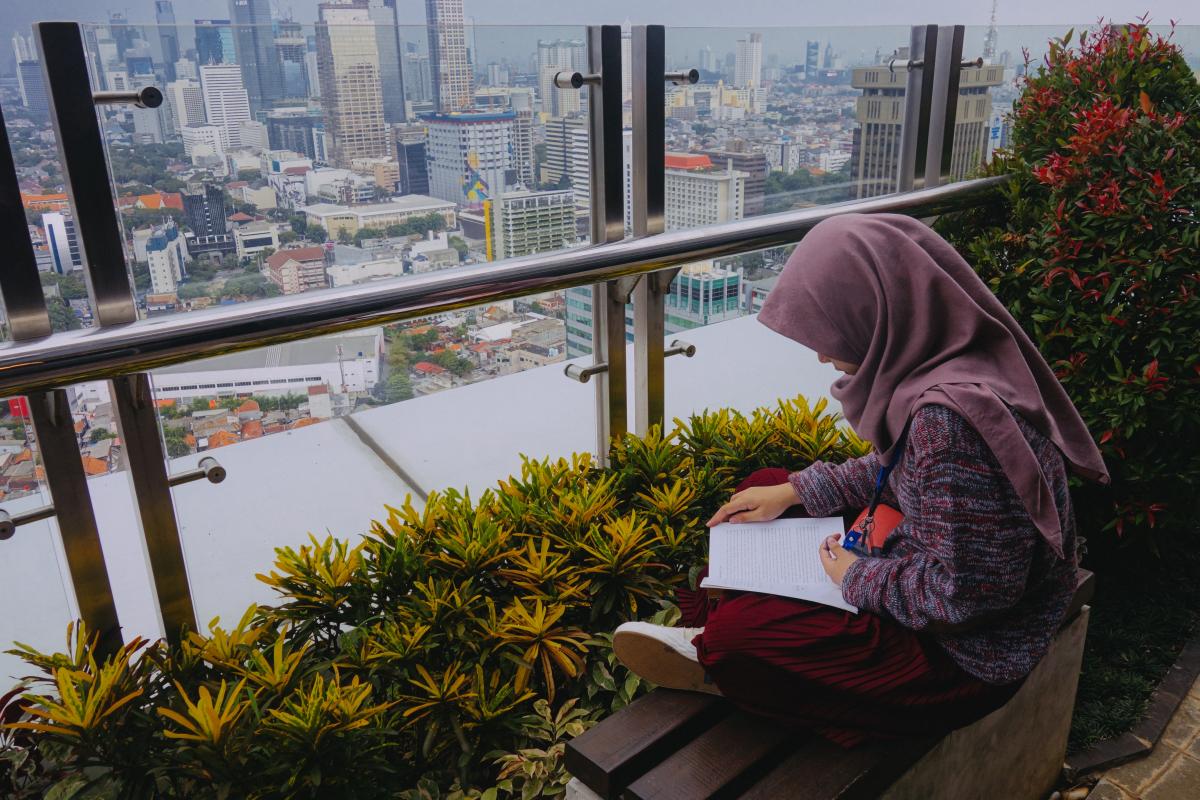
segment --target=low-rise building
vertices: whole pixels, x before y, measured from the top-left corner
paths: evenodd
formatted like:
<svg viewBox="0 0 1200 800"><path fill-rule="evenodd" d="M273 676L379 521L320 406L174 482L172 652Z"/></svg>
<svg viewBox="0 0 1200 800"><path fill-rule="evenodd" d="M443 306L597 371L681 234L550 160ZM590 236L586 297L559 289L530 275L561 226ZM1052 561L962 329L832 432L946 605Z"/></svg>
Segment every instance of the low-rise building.
<svg viewBox="0 0 1200 800"><path fill-rule="evenodd" d="M277 250L280 245L276 224L265 221L251 221L234 227L232 231L238 259L252 257L268 249Z"/></svg>
<svg viewBox="0 0 1200 800"><path fill-rule="evenodd" d="M325 288L328 284L326 273L328 262L326 249L321 246L308 246L277 251L266 258L265 266L268 279L277 286L283 294L295 294L314 289Z"/></svg>
<svg viewBox="0 0 1200 800"><path fill-rule="evenodd" d="M392 225L402 224L414 218L436 214L442 217L446 228L455 228L456 205L451 202L421 195L409 195L394 198L387 202L353 206L327 203L319 203L302 208L309 225L319 225L327 231L330 237L336 239L344 229L351 237L361 229L383 230Z"/></svg>

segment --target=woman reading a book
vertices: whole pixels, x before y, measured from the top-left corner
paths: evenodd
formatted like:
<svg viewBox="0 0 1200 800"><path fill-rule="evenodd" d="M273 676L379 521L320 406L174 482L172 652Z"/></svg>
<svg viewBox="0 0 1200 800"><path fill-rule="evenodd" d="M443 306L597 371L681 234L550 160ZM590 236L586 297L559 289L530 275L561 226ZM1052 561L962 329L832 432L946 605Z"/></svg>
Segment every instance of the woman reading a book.
<svg viewBox="0 0 1200 800"><path fill-rule="evenodd" d="M1076 537L1067 470L1093 480L1108 481L1102 458L1072 403L1027 335L953 248L920 221L896 215L844 215L820 223L797 247L758 317L768 328L813 350L843 373L831 389L852 429L874 446L872 454L842 464L816 463L802 471L762 470L749 477L708 523L766 521L785 515L832 516L879 504L901 520L888 532L878 529L851 550L831 536L817 554L826 573L858 614L812 602L753 592L728 592L714 600L702 591L679 593L684 628L627 623L613 637L617 655L634 671L658 685L724 694L745 710L816 730L845 747L871 738L941 733L969 723L1005 703L1046 652L1076 587Z"/></svg>

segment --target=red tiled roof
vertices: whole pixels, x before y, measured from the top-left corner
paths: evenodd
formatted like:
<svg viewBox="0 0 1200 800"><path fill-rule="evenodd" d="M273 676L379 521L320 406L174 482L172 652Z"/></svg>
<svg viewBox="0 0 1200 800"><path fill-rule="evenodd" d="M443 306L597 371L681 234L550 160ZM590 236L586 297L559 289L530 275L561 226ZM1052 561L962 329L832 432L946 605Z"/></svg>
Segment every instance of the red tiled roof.
<svg viewBox="0 0 1200 800"><path fill-rule="evenodd" d="M208 437L208 448L212 449L236 443L238 440L236 435L226 430L219 430Z"/></svg>
<svg viewBox="0 0 1200 800"><path fill-rule="evenodd" d="M265 260L269 269L277 269L290 259L301 263L324 260L325 250L319 246L308 246L277 251Z"/></svg>
<svg viewBox="0 0 1200 800"><path fill-rule="evenodd" d="M252 420L244 424L241 431L243 440L261 438L264 434L262 423L256 420Z"/></svg>
<svg viewBox="0 0 1200 800"><path fill-rule="evenodd" d="M254 217L244 213L245 212L238 211L228 217L229 220L233 222L246 222L254 220Z"/></svg>
<svg viewBox="0 0 1200 800"><path fill-rule="evenodd" d="M413 366L413 369L424 374L436 375L437 374L445 373L446 371L443 367L429 362L422 361L417 363Z"/></svg>
<svg viewBox="0 0 1200 800"><path fill-rule="evenodd" d="M68 206L68 199L66 193L34 194L30 194L22 193L21 196L24 207L28 209L56 209Z"/></svg>
<svg viewBox="0 0 1200 800"><path fill-rule="evenodd" d="M284 174L297 175L301 175L310 171L310 168L306 166L294 166L292 167L288 167L284 169Z"/></svg>
<svg viewBox="0 0 1200 800"><path fill-rule="evenodd" d="M260 405L254 399L248 399L243 403L237 407L236 412L238 414L259 411L261 410Z"/></svg>
<svg viewBox="0 0 1200 800"><path fill-rule="evenodd" d="M226 189L235 189L244 187L249 186L249 181L234 181L226 184Z"/></svg>
<svg viewBox="0 0 1200 800"><path fill-rule="evenodd" d="M320 420L312 417L306 417L295 421L287 429L292 430L320 423Z"/></svg>
<svg viewBox="0 0 1200 800"><path fill-rule="evenodd" d="M709 168L713 167L711 160L708 155L686 153L667 153L665 156L665 168L691 170Z"/></svg>
<svg viewBox="0 0 1200 800"><path fill-rule="evenodd" d="M328 386L321 384L323 385L311 386L308 387L307 392L309 396L328 394L329 392Z"/></svg>
<svg viewBox="0 0 1200 800"><path fill-rule="evenodd" d="M105 461L88 456L82 456L83 467L87 475L100 475L107 474L109 470L108 464Z"/></svg>

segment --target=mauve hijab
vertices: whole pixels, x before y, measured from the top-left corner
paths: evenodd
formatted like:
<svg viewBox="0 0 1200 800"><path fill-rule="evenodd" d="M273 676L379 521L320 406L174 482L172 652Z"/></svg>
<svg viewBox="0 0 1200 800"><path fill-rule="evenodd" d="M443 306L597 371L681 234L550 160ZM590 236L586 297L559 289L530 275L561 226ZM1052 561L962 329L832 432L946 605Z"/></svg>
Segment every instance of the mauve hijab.
<svg viewBox="0 0 1200 800"><path fill-rule="evenodd" d="M923 405L940 404L960 413L985 440L1043 536L1060 557L1063 553L1059 515L1040 465L1010 412L1010 407L1056 444L1072 468L1085 478L1108 483L1108 474L1094 441L1060 383L1024 331L957 252L925 224L906 216L846 214L819 223L797 246L757 318L769 329L827 356L861 365L856 375L842 376L831 389L854 431L872 443L886 464L913 413Z"/></svg>

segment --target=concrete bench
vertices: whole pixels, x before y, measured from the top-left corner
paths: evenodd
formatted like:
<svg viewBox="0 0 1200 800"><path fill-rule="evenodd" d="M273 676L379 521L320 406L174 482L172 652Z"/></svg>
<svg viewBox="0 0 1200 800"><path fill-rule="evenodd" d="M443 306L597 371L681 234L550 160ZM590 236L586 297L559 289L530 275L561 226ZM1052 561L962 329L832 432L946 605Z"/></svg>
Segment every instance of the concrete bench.
<svg viewBox="0 0 1200 800"><path fill-rule="evenodd" d="M720 697L658 688L568 743L564 761L573 778L566 791L570 800L737 798L809 800L884 798L891 800L927 800L993 797L1012 800L1044 798L1060 776L1066 749L1094 582L1092 574L1082 572L1075 598L1047 654L1009 703L986 717L941 738L925 738L872 744L846 751L814 735L801 735L737 710Z"/></svg>

